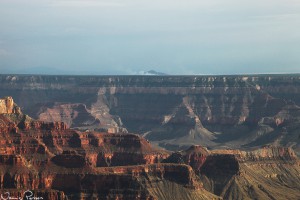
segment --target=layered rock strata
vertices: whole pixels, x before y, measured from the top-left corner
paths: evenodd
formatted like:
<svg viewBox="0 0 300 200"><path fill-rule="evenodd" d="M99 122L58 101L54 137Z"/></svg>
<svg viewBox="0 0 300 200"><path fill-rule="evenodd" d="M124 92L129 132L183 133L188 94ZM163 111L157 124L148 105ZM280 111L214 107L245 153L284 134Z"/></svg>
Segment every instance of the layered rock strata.
<svg viewBox="0 0 300 200"><path fill-rule="evenodd" d="M209 151L202 147L198 146L194 146L186 151L182 151L174 153L163 162L182 163L189 164L199 176L203 182L204 188L213 193L220 196L225 199L299 199L300 195L299 191L300 187L300 163L294 151L289 148L268 146L252 151L228 150L217 150Z"/></svg>
<svg viewBox="0 0 300 200"><path fill-rule="evenodd" d="M300 102L300 78L298 74L290 75L250 75L228 76L103 76L42 76L0 75L0 91L2 95L13 96L25 111L34 117L48 122L61 121L71 127L86 130L110 131L114 133L127 131L141 134L149 140L165 148L172 150L184 149L192 145L202 145L217 149L224 148L241 148L245 149L254 148L269 144L291 147L299 154L300 150L299 144L300 116L299 110Z"/></svg>
<svg viewBox="0 0 300 200"><path fill-rule="evenodd" d="M205 190L202 183L190 166L182 164L159 163L169 156L168 152L153 148L148 141L137 135L131 134L123 134L88 131L69 130L63 122L47 122L37 121L22 113L0 114L1 125L0 134L0 195L7 199L11 198L54 199L125 199L184 199L188 200L197 199L219 199L219 197Z"/></svg>
<svg viewBox="0 0 300 200"><path fill-rule="evenodd" d="M52 199L176 199L184 200L205 199L299 199L300 181L300 167L299 160L292 148L268 145L252 151L232 150L210 150L199 145L195 145L186 150L172 153L152 147L148 141L140 136L132 134L99 132L95 131L80 131L68 128L64 122L44 122L35 120L19 111L18 113L0 113L0 192L6 197L26 198L26 195L31 195L35 198Z"/></svg>

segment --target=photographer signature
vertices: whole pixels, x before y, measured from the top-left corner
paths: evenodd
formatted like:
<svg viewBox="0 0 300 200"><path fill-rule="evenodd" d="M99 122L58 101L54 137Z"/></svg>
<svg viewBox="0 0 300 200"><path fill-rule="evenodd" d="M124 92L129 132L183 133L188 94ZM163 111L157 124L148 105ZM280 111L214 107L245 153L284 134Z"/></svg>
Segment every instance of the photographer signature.
<svg viewBox="0 0 300 200"><path fill-rule="evenodd" d="M25 197L19 197L21 196L16 197L10 196L10 193L9 192L5 192L4 195L2 194L1 193L0 200L24 200L22 199L31 200L40 200L44 198L42 197L35 197L32 191L28 190L24 192L23 195Z"/></svg>

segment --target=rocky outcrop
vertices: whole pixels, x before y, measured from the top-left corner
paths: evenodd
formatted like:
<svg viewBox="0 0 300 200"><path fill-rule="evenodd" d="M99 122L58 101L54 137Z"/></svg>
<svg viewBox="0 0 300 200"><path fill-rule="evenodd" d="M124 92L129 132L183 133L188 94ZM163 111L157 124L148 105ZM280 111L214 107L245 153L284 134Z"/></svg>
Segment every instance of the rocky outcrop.
<svg viewBox="0 0 300 200"><path fill-rule="evenodd" d="M268 146L254 151L248 152L234 153L236 162L240 165L239 166L237 173L233 175L229 181L222 186L221 181L216 181L217 178L210 179L216 182L221 189L219 194L226 199L238 198L241 199L296 199L300 198L299 191L300 187L299 180L299 176L300 168L299 161L294 152L288 148Z"/></svg>
<svg viewBox="0 0 300 200"><path fill-rule="evenodd" d="M191 166L197 174L198 173L200 172L200 169L205 162L210 153L207 149L203 147L198 145L193 145L195 146L192 146L188 149L184 151L176 152L172 154L164 160L162 161L165 163L176 163L187 164Z"/></svg>
<svg viewBox="0 0 300 200"><path fill-rule="evenodd" d="M56 103L53 105L44 105L46 106L40 108L41 112L38 117L40 121L49 122L63 122L69 127L77 128L82 130L93 129L101 128L101 124L100 120L91 115L89 110L85 107L87 106L83 104L68 104Z"/></svg>
<svg viewBox="0 0 300 200"><path fill-rule="evenodd" d="M15 113L16 114L20 114L20 112L21 112L19 107L15 105L12 97L8 96L8 97L3 98L5 99L0 99L0 114L11 114Z"/></svg>
<svg viewBox="0 0 300 200"><path fill-rule="evenodd" d="M209 151L202 147L194 146L187 150L174 153L163 162L182 163L189 164L199 176L205 189L226 199L298 199L300 196L298 191L300 187L299 181L300 163L294 151L290 148L271 146L266 146L262 148L251 151L231 150L215 150ZM190 155L194 155L193 162L189 159Z"/></svg>
<svg viewBox="0 0 300 200"><path fill-rule="evenodd" d="M156 164L152 165L144 165L127 167L99 168L97 169L97 173L81 174L57 174L52 180L52 187L58 190L64 190L66 194L74 198L83 197L87 199L91 198L92 196L100 199L104 199L108 198L113 199L161 199L161 192L163 191L165 197L170 197L164 199L195 199L218 198L217 196L210 194L203 189L201 184L189 166L172 164ZM181 189L182 194L174 190L175 193L171 193L167 188ZM81 193L76 193L76 191L81 191Z"/></svg>

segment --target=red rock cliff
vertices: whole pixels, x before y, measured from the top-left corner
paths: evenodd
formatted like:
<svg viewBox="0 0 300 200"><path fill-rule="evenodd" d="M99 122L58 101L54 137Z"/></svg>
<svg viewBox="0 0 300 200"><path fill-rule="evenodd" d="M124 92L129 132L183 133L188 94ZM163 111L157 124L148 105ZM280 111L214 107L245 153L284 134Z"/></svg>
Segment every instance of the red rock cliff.
<svg viewBox="0 0 300 200"><path fill-rule="evenodd" d="M159 199L164 198L171 199L174 194L180 199L203 199L207 196L213 198L217 197L203 189L202 184L193 171L191 167L183 164L163 164L159 162L168 156L168 152L151 147L149 142L137 135L131 134L108 133L91 131L82 132L65 128L64 123L46 123L34 120L23 114L6 114L0 114L1 123L0 140L0 192L9 192L12 197L22 197L25 190L32 190L35 197L42 197L46 199L89 199L93 198L106 199ZM177 190L181 192L170 192Z"/></svg>

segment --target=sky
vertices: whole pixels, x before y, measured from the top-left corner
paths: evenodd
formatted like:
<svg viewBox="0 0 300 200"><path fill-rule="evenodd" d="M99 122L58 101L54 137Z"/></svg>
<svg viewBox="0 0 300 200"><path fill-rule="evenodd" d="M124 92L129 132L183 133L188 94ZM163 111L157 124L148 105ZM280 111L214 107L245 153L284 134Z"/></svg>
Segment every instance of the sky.
<svg viewBox="0 0 300 200"><path fill-rule="evenodd" d="M154 70L173 75L232 74L273 73L300 73L300 0L158 0L0 0L0 73L30 73L104 75L128 75L143 71Z"/></svg>

